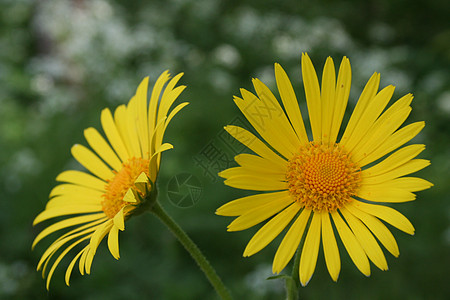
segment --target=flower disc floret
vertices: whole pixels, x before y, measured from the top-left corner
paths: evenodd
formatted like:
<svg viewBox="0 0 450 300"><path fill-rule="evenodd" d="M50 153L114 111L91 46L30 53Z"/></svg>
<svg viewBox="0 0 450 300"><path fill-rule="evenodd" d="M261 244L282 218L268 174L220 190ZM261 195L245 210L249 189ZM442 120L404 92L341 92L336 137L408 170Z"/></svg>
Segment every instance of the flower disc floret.
<svg viewBox="0 0 450 300"><path fill-rule="evenodd" d="M289 161L286 176L289 188L289 193L296 201L306 208L319 212L325 211L332 212L342 207L347 203L351 201L352 196L356 195L361 181L361 169L352 161L347 153L337 144L331 146L314 143L310 143L301 147L297 154L292 157Z"/></svg>

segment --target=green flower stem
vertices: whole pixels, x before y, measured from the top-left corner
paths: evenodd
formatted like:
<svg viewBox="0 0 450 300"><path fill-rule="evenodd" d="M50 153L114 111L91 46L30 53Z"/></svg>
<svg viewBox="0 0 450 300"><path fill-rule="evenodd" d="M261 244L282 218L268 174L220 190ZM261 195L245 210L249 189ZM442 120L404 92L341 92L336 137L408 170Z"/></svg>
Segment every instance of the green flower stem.
<svg viewBox="0 0 450 300"><path fill-rule="evenodd" d="M298 299L299 289L298 291L299 283L299 267L301 252L301 247L299 247L295 255L293 267L291 276L292 280L286 280L287 299L290 300L296 300Z"/></svg>
<svg viewBox="0 0 450 300"><path fill-rule="evenodd" d="M198 265L210 282L215 289L218 295L223 299L232 299L231 295L216 272L210 264L197 246L188 236L174 220L168 215L157 201L156 201L150 211L155 214L170 230L189 253Z"/></svg>

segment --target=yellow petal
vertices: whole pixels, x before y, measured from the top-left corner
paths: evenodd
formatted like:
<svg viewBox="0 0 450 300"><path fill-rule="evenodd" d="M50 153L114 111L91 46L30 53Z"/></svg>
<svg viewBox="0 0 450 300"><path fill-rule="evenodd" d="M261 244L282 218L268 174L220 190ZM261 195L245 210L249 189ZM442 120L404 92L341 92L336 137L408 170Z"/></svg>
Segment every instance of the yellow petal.
<svg viewBox="0 0 450 300"><path fill-rule="evenodd" d="M374 151L386 141L390 135L402 125L410 113L412 108L408 106L394 112L387 118L382 118L384 115L379 118L356 147L352 150L352 159L357 162L361 160L366 157Z"/></svg>
<svg viewBox="0 0 450 300"><path fill-rule="evenodd" d="M124 206L114 217L113 219L114 227L116 227L122 231L125 229L124 222Z"/></svg>
<svg viewBox="0 0 450 300"><path fill-rule="evenodd" d="M322 235L322 240L325 259L328 271L332 279L336 282L339 276L341 265L340 257L338 248L332 225L330 219L329 213L326 212L321 213Z"/></svg>
<svg viewBox="0 0 450 300"><path fill-rule="evenodd" d="M398 178L378 184L373 185L373 188L382 189L400 189L405 190L411 192L415 192L427 189L433 186L433 184L428 181L421 178L413 177L400 177L402 178Z"/></svg>
<svg viewBox="0 0 450 300"><path fill-rule="evenodd" d="M362 167L380 158L401 146L413 138L422 130L425 125L425 122L417 122L408 125L398 130L387 138L377 149L357 163Z"/></svg>
<svg viewBox="0 0 450 300"><path fill-rule="evenodd" d="M51 198L56 196L67 195L71 195L78 196L78 198L85 197L87 197L95 199L101 198L101 196L105 193L100 191L82 186L74 184L60 184L56 186L55 186L50 193L49 197Z"/></svg>
<svg viewBox="0 0 450 300"><path fill-rule="evenodd" d="M176 75L167 83L167 84L164 91L160 104L158 111L158 120L168 115L168 112L170 108L174 102L184 90L187 86L182 85L175 88L175 86L184 74L185 73L180 73Z"/></svg>
<svg viewBox="0 0 450 300"><path fill-rule="evenodd" d="M295 152L300 145L300 141L297 137L293 128L278 101L269 88L258 79L253 79L252 81L256 92L261 101L270 107L273 107L275 110L273 114L269 113L271 124L278 126L277 131L284 136L283 140L285 139L289 142L288 147L292 147L291 151Z"/></svg>
<svg viewBox="0 0 450 300"><path fill-rule="evenodd" d="M81 275L84 275L85 273L86 260L87 256L90 251L90 245L87 245L83 250L83 252L80 258L79 263L79 270Z"/></svg>
<svg viewBox="0 0 450 300"><path fill-rule="evenodd" d="M33 225L35 225L45 220L56 217L60 216L85 213L98 212L102 211L101 203L97 205L78 205L59 207L50 208L45 210L38 215L34 220Z"/></svg>
<svg viewBox="0 0 450 300"><path fill-rule="evenodd" d="M277 62L275 65L275 72L276 80L279 92L284 106L287 114L301 144L305 144L308 143L308 139L305 128L299 105L293 88L288 76L281 66Z"/></svg>
<svg viewBox="0 0 450 300"><path fill-rule="evenodd" d="M353 233L348 226L342 219L337 211L331 213L334 223L344 245L350 257L358 269L366 276L370 276L370 266L369 261L363 249Z"/></svg>
<svg viewBox="0 0 450 300"><path fill-rule="evenodd" d="M272 270L273 270L273 273L280 273L289 262L298 248L306 226L310 216L311 210L307 209L303 209L303 210L292 225L286 234L278 248L274 258Z"/></svg>
<svg viewBox="0 0 450 300"><path fill-rule="evenodd" d="M259 172L268 173L281 174L285 175L287 168L287 161L285 166L282 166L269 160L256 155L244 153L238 155L234 158L237 163L244 168Z"/></svg>
<svg viewBox="0 0 450 300"><path fill-rule="evenodd" d="M47 202L46 209L49 209L57 207L61 207L79 205L101 205L102 199L101 197L92 197L88 195L64 194L66 195L62 195L56 196L52 198Z"/></svg>
<svg viewBox="0 0 450 300"><path fill-rule="evenodd" d="M260 156L274 162L279 164L281 166L285 166L287 161L276 154L267 146L260 140L254 135L245 129L237 126L229 125L224 127L225 130L236 139L251 150Z"/></svg>
<svg viewBox="0 0 450 300"><path fill-rule="evenodd" d="M103 224L98 228L95 231L92 236L90 240L90 245L89 243L90 250L88 254L87 255L85 265L87 275L88 274L90 274L93 259L95 255L97 249L100 243L109 231L110 231L113 224L112 220L109 220Z"/></svg>
<svg viewBox="0 0 450 300"><path fill-rule="evenodd" d="M288 191L280 191L282 192L266 193L258 194L245 197L234 200L227 203L222 206L216 210L216 214L224 216L238 216L243 214L258 207L260 207L277 200L281 198L286 198L290 197Z"/></svg>
<svg viewBox="0 0 450 300"><path fill-rule="evenodd" d="M87 173L79 171L73 170L67 170L69 171L64 171L57 176L56 180L60 182L66 182L87 187L93 189L103 192L105 192L105 186L108 184L104 181Z"/></svg>
<svg viewBox="0 0 450 300"><path fill-rule="evenodd" d="M115 259L120 259L119 248L118 234L119 228L114 225L111 228L108 235L108 241L107 241L110 252Z"/></svg>
<svg viewBox="0 0 450 300"><path fill-rule="evenodd" d="M364 176L366 175L364 171L362 173L362 179L363 185L373 185L383 183L399 177L413 173L422 169L430 165L430 161L422 159L413 159L402 165L388 172L379 175L368 177Z"/></svg>
<svg viewBox="0 0 450 300"><path fill-rule="evenodd" d="M421 144L413 144L415 145L410 145L402 148L398 150L389 156L379 163L369 168L362 171L362 177L369 177L379 175L385 173L394 169L406 163L414 158L419 154L425 149L425 145Z"/></svg>
<svg viewBox="0 0 450 300"><path fill-rule="evenodd" d="M306 53L302 53L302 59L301 63L302 71L302 76L304 85L307 104L312 131L314 141L319 142L321 141L321 133L322 129L321 126L322 122L321 115L321 110L320 91L319 84L316 72L312 63L309 57Z"/></svg>
<svg viewBox="0 0 450 300"><path fill-rule="evenodd" d="M38 234L34 240L32 245L32 249L34 249L35 245L41 240L52 233L62 229L76 225L77 225L100 219L104 217L104 213L99 213L97 214L92 214L81 216L71 218L63 220L53 224L46 228Z"/></svg>
<svg viewBox="0 0 450 300"><path fill-rule="evenodd" d="M288 133L283 124L279 122L277 115L284 115L283 110L279 106L268 100L268 96L260 99L252 93L244 89L241 89L242 99L238 97L234 97L234 102L238 107L252 126L265 141L270 145L279 153L285 157L291 157L295 153L296 149L292 142L292 138ZM291 134L293 134L298 143L297 138L293 132L292 128L290 128Z"/></svg>
<svg viewBox="0 0 450 300"><path fill-rule="evenodd" d="M255 225L269 218L277 213L283 209L287 206L293 203L293 201L289 195L276 199L264 205L259 206L243 214L228 225L228 231L237 231L246 229Z"/></svg>
<svg viewBox="0 0 450 300"><path fill-rule="evenodd" d="M168 71L169 70L166 70L159 76L154 85L152 91L149 104L148 110L149 132L150 135L153 135L153 131L158 121L157 114L157 108L162 90L167 81L170 79L170 75Z"/></svg>
<svg viewBox="0 0 450 300"><path fill-rule="evenodd" d="M344 115L347 105L350 91L351 83L351 69L349 60L346 56L342 60L339 70L339 73L336 86L336 99L335 110L333 114L333 120L331 128L330 137L330 143L333 144L336 142L337 136L339 132Z"/></svg>
<svg viewBox="0 0 450 300"><path fill-rule="evenodd" d="M394 91L395 87L391 86L388 86L382 90L374 97L370 101L361 116L359 121L357 125L357 130L353 130L352 134L348 138L345 143L345 149L350 153L354 148L361 140L365 136L376 120L388 103L392 96Z"/></svg>
<svg viewBox="0 0 450 300"><path fill-rule="evenodd" d="M136 100L135 119L137 132L142 155L145 156L148 151L149 153L149 132L147 114L147 95L148 91L149 77L145 77L141 82L138 87L136 91Z"/></svg>
<svg viewBox="0 0 450 300"><path fill-rule="evenodd" d="M383 205L372 204L366 203L359 201L354 201L354 206L360 210L361 210L380 219L381 219L395 227L409 234L414 235L414 227L407 218L400 213L394 209Z"/></svg>
<svg viewBox="0 0 450 300"><path fill-rule="evenodd" d="M230 168L220 172L218 175L223 178L230 179L246 176L244 177L251 177L260 178L263 180L268 179L276 181L285 181L286 177L285 172L278 172L274 173L269 170L261 168L261 170L250 169L245 167L233 167L235 168Z"/></svg>
<svg viewBox="0 0 450 300"><path fill-rule="evenodd" d="M67 253L77 245L83 241L87 239L87 237L84 238L79 240L73 243L64 250L58 257L53 264L47 276L47 280L46 285L47 290L49 289L49 285L53 274L56 268L60 262L67 254Z"/></svg>
<svg viewBox="0 0 450 300"><path fill-rule="evenodd" d="M123 135L127 135L134 157L143 157L147 153L142 153L141 148L141 143L138 132L139 130L138 110L137 103L137 96L133 96L126 107L126 113L123 120L121 121L125 123L125 129L122 133Z"/></svg>
<svg viewBox="0 0 450 300"><path fill-rule="evenodd" d="M397 243L394 237L387 227L379 220L375 217L360 210L354 206L355 200L346 206L349 212L353 214L357 218L361 220L372 232L383 245L390 253L396 257L399 255L399 251Z"/></svg>
<svg viewBox="0 0 450 300"><path fill-rule="evenodd" d="M66 271L65 276L65 281L67 286L70 286L70 277L75 264L80 257L83 253L87 247L87 246L82 250L73 258Z"/></svg>
<svg viewBox="0 0 450 300"><path fill-rule="evenodd" d="M242 176L236 176L231 178L224 181L224 184L233 187L241 189L260 191L266 191L287 190L287 183L285 182L279 181L269 178L255 177L257 176L240 175Z"/></svg>
<svg viewBox="0 0 450 300"><path fill-rule="evenodd" d="M380 78L380 73L374 73L369 80L366 85L354 109L340 142L340 145L344 147L347 145L349 139L353 134L354 130L357 128L362 116L371 100L375 97L379 86Z"/></svg>
<svg viewBox="0 0 450 300"><path fill-rule="evenodd" d="M98 225L99 222L91 222L90 224L84 225L77 228L71 231L66 233L53 242L46 250L40 259L37 266L37 270L40 270L42 267L42 273L44 274L48 263L53 255L62 247L68 242L74 239L81 237L81 238L88 237L101 225Z"/></svg>
<svg viewBox="0 0 450 300"><path fill-rule="evenodd" d="M328 57L325 64L323 70L321 91L322 123L322 128L321 137L323 144L328 145L330 144L330 137L332 128L333 116L335 112L335 106L337 103L335 96L336 88L336 82L335 67L332 58Z"/></svg>
<svg viewBox="0 0 450 300"><path fill-rule="evenodd" d="M300 209L300 205L298 203L294 203L288 207L284 210L275 216L269 221L254 235L245 248L243 256L250 256L258 252L270 243L288 224L297 213Z"/></svg>
<svg viewBox="0 0 450 300"><path fill-rule="evenodd" d="M111 145L120 158L122 162L126 161L130 158L129 153L125 145L123 140L120 135L113 118L110 109L104 109L101 114L101 121L103 129Z"/></svg>
<svg viewBox="0 0 450 300"><path fill-rule="evenodd" d="M365 225L345 208L339 209L352 230L360 244L371 261L380 269L384 271L388 269L387 262L383 253L380 247L370 231L369 231Z"/></svg>
<svg viewBox="0 0 450 300"><path fill-rule="evenodd" d="M127 107L126 105L119 105L114 112L114 123L117 129L130 157L140 157L140 153L138 153L139 149L138 144L136 144L137 140L136 138L135 143L130 139L130 135L126 132L129 130L135 131L135 128L128 128L128 124ZM133 98L129 101L132 102Z"/></svg>
<svg viewBox="0 0 450 300"><path fill-rule="evenodd" d="M114 177L114 173L91 151L87 148L81 145L77 144L72 147L71 151L74 158L88 170L93 174L105 181L109 180Z"/></svg>
<svg viewBox="0 0 450 300"><path fill-rule="evenodd" d="M416 195L411 192L401 189L389 188L391 189L380 189L378 185L362 185L360 189L357 192L357 196L363 199L376 202L385 202L394 203L411 201L416 199Z"/></svg>
<svg viewBox="0 0 450 300"><path fill-rule="evenodd" d="M321 217L319 213L313 213L312 220L307 234L305 240L300 260L299 272L300 280L302 286L306 286L310 280L314 272L316 265L319 249L321 234Z"/></svg>
<svg viewBox="0 0 450 300"><path fill-rule="evenodd" d="M84 135L87 141L91 147L96 153L100 157L114 169L117 171L120 171L122 167L122 163L117 156L113 151L109 145L96 129L91 127L84 131Z"/></svg>

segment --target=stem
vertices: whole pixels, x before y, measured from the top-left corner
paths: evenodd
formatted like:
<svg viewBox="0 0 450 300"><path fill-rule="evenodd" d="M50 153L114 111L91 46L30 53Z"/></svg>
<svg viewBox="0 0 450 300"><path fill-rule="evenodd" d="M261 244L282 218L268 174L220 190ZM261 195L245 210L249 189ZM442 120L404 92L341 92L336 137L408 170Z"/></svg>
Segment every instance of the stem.
<svg viewBox="0 0 450 300"><path fill-rule="evenodd" d="M298 293L299 273L299 267L301 252L301 247L299 247L295 255L291 278L293 279L288 282L286 280L287 298L289 300L297 300L298 298Z"/></svg>
<svg viewBox="0 0 450 300"><path fill-rule="evenodd" d="M189 253L196 262L218 294L222 299L232 299L230 294L228 290L225 286L220 278L214 269L207 260L198 247L188 236L181 228L164 210L161 206L157 200L152 207L151 212L155 214L170 230Z"/></svg>

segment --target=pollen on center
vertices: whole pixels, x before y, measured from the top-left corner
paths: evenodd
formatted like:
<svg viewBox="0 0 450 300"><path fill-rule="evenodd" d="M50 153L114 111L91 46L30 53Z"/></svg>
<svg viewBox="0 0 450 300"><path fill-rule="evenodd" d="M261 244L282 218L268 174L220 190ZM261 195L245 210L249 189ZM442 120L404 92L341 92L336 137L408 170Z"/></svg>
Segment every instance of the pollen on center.
<svg viewBox="0 0 450 300"><path fill-rule="evenodd" d="M324 211L331 212L340 208L350 201L360 187L361 177L361 170L356 164L352 162L348 154L337 144L331 146L314 143L310 143L301 147L297 154L289 160L286 176L289 188L289 192L292 197L306 208L319 212Z"/></svg>
<svg viewBox="0 0 450 300"><path fill-rule="evenodd" d="M136 188L135 183L138 176L143 172L149 177L149 160L141 158L132 158L122 164L122 169L118 172L114 171L115 175L112 179L108 181L105 194L103 194L102 209L108 218L112 219L128 202L123 200L125 195L129 188L133 188L136 192L140 193L142 197L145 197L140 190Z"/></svg>

